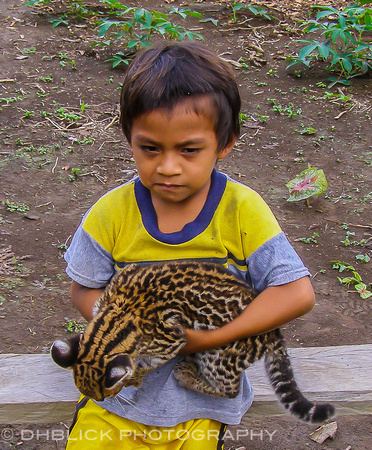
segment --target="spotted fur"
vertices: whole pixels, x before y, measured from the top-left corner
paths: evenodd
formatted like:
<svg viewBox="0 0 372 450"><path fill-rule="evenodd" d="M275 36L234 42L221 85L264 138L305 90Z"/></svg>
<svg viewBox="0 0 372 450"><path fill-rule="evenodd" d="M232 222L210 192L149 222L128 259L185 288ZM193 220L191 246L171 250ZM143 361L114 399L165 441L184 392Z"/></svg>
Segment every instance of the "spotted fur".
<svg viewBox="0 0 372 450"><path fill-rule="evenodd" d="M73 337L67 341L55 341L51 350L54 361L63 367L72 368L76 386L83 394L98 401L114 396L125 386L140 386L144 375L177 355L185 342L183 328L214 329L232 321L256 296L247 285L222 267L214 264L190 262L171 262L145 266L132 264L116 275L95 305L95 317L88 325L84 333ZM225 397L234 397L238 394L241 374L248 366L264 356L266 370L272 385L282 404L294 415L305 421L322 422L333 415L333 407L328 404L314 405L301 394L295 382L285 343L279 329L237 341L218 349L190 355L175 365L174 376L182 386L211 395Z"/></svg>

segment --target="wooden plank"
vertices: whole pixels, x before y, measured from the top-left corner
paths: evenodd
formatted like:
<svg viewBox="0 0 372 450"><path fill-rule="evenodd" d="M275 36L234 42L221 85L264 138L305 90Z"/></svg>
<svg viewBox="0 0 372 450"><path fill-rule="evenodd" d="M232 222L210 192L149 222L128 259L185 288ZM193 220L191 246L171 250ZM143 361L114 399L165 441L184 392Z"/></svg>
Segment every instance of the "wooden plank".
<svg viewBox="0 0 372 450"><path fill-rule="evenodd" d="M54 423L67 420L71 421L79 394L73 383L71 372L56 365L51 359L49 354L6 354L0 356L0 424L38 423Z"/></svg>
<svg viewBox="0 0 372 450"><path fill-rule="evenodd" d="M73 383L71 372L56 366L48 354L0 355L0 424L35 423L52 423L71 420L79 394ZM372 344L313 348L298 348L289 350L298 384L303 393L311 400L332 402L336 406L338 415L361 414L372 414ZM269 384L261 360L247 371L255 391L255 400L249 412L250 416L259 415L280 415L286 412L279 404Z"/></svg>
<svg viewBox="0 0 372 450"><path fill-rule="evenodd" d="M337 415L372 414L372 344L365 344L361 345L355 345L324 347L316 347L289 349L296 380L301 390L309 400L323 402L331 402L336 408ZM269 383L261 360L252 367L247 370L249 378L255 391L255 400L249 412L250 415L283 415L283 409L277 400Z"/></svg>

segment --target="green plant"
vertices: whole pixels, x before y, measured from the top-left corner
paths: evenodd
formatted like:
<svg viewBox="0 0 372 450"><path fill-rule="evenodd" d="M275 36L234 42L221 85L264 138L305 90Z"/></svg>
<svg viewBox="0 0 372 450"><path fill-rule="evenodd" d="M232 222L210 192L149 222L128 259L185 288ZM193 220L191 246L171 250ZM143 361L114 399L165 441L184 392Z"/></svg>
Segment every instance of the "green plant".
<svg viewBox="0 0 372 450"><path fill-rule="evenodd" d="M301 114L302 113L302 109L297 107L297 110L292 102L290 102L287 106L283 106L277 103L277 100L272 98L267 98L267 100L271 102L273 106L272 107L273 111L277 112L279 114L283 114L290 118Z"/></svg>
<svg viewBox="0 0 372 450"><path fill-rule="evenodd" d="M267 115L256 114L256 115L260 120L261 123L267 123L267 122L269 118L269 116Z"/></svg>
<svg viewBox="0 0 372 450"><path fill-rule="evenodd" d="M355 232L352 232L348 230L348 228L347 224L343 224L342 228L345 230L345 239L342 241L340 242L342 243L346 246L362 246L365 244L366 240L367 239L362 239L359 241L353 240L349 238L353 238L351 237L355 236Z"/></svg>
<svg viewBox="0 0 372 450"><path fill-rule="evenodd" d="M75 122L81 119L82 119L82 117L76 114L72 113L68 113L64 107L61 107L57 109L56 114L58 117L64 120L72 122Z"/></svg>
<svg viewBox="0 0 372 450"><path fill-rule="evenodd" d="M36 52L36 48L34 47L29 47L31 48L26 48L21 50L21 54L34 54Z"/></svg>
<svg viewBox="0 0 372 450"><path fill-rule="evenodd" d="M349 246L351 245L350 236L355 236L355 232L351 232L347 230L346 233L345 239L342 241L341 241L345 246Z"/></svg>
<svg viewBox="0 0 372 450"><path fill-rule="evenodd" d="M311 127L305 127L301 130L295 130L298 131L302 135L311 135L316 134L317 130L315 128Z"/></svg>
<svg viewBox="0 0 372 450"><path fill-rule="evenodd" d="M76 333L80 333L84 332L85 328L86 328L87 324L81 324L77 322L75 321L77 320L70 320L69 318L65 317L66 324L66 328L68 332Z"/></svg>
<svg viewBox="0 0 372 450"><path fill-rule="evenodd" d="M277 70L273 69L269 69L266 73L267 76L274 77L278 78L277 72L278 72Z"/></svg>
<svg viewBox="0 0 372 450"><path fill-rule="evenodd" d="M5 204L6 206L8 211L13 212L25 212L29 210L30 209L27 205L23 203L19 203L13 202L7 199L5 200Z"/></svg>
<svg viewBox="0 0 372 450"><path fill-rule="evenodd" d="M128 65L130 61L130 59L122 52L120 51L108 59L107 60L108 62L112 62L112 67L115 68L121 64Z"/></svg>
<svg viewBox="0 0 372 450"><path fill-rule="evenodd" d="M68 26L69 24L68 20L62 17L60 17L58 18L50 19L51 24L52 22L52 27L54 28L61 25Z"/></svg>
<svg viewBox="0 0 372 450"><path fill-rule="evenodd" d="M8 105L11 103L24 100L23 99L23 97L19 96L15 96L17 97L0 98L0 103L4 102L5 103Z"/></svg>
<svg viewBox="0 0 372 450"><path fill-rule="evenodd" d="M41 76L39 77L39 81L48 82L53 82L53 78L52 74L47 75L49 76Z"/></svg>
<svg viewBox="0 0 372 450"><path fill-rule="evenodd" d="M244 113L241 112L239 115L239 120L240 124L242 124L247 121L249 117L248 114Z"/></svg>
<svg viewBox="0 0 372 450"><path fill-rule="evenodd" d="M286 67L288 68L300 63L308 67L313 63L322 62L327 64L326 69L337 74L338 76L329 78L329 88L338 82L349 86L351 78L365 74L372 68L372 44L368 37L368 33L372 32L372 8L359 6L368 3L363 0L359 0L360 5L353 4L339 10L331 6L316 5L311 8L320 10L314 19L304 21L301 25L306 33L319 33L326 40L297 40L304 45L296 57L288 58L293 61Z"/></svg>
<svg viewBox="0 0 372 450"><path fill-rule="evenodd" d="M124 40L124 50L109 58L115 68L122 63L126 64L136 51L151 44L152 38L156 35L169 39L181 40L186 39L204 39L200 34L189 30L171 21L169 15L176 15L184 19L189 17L202 18L202 14L184 7L169 6L169 14L154 10L150 10L140 7L129 7L116 0L100 0L99 4L90 9L82 4L82 0L66 0L62 2L58 2L51 0L34 0L26 3L27 6L39 7L48 3L63 3L66 7L66 12L59 17L50 20L54 27L61 25L69 25L69 17L79 21L86 20L89 24L94 23L98 25L98 37L103 38L109 37L94 44L108 46L115 40ZM76 70L75 61L71 61L72 68Z"/></svg>
<svg viewBox="0 0 372 450"><path fill-rule="evenodd" d="M304 243L310 244L311 243L317 244L317 239L315 239L319 237L319 234L316 232L314 232L312 236L307 238L299 238L298 240Z"/></svg>
<svg viewBox="0 0 372 450"><path fill-rule="evenodd" d="M105 41L105 45L109 44L111 38L120 39L124 39L126 48L131 51L136 51L141 48L148 46L151 42L152 37L157 34L168 39L182 40L186 38L193 40L194 38L203 39L201 35L188 30L181 26L176 24L169 20L168 14L157 11L144 9L145 8L128 7L115 3L115 7L120 9L120 13L116 16L122 20L113 20L110 18L104 18L99 21L99 37L104 37L108 31L117 30L109 36L109 41ZM199 17L203 15L185 8L180 8L170 7L170 14L176 14L184 18L188 16ZM117 66L122 62L126 63L127 58L119 53L113 58L109 59ZM105 3L114 5L113 1L106 0ZM127 19L123 20L124 16L129 16Z"/></svg>
<svg viewBox="0 0 372 450"><path fill-rule="evenodd" d="M85 110L85 109L89 107L89 105L87 105L84 101L80 101L80 110L83 114Z"/></svg>
<svg viewBox="0 0 372 450"><path fill-rule="evenodd" d="M303 171L293 179L289 181L286 185L290 193L290 195L287 201L295 201L306 200L315 195L318 196L324 192L327 188L328 184L323 170L309 167L309 168Z"/></svg>
<svg viewBox="0 0 372 450"><path fill-rule="evenodd" d="M27 118L31 116L33 113L34 115L34 111L26 110L24 113L23 118Z"/></svg>
<svg viewBox="0 0 372 450"><path fill-rule="evenodd" d="M71 168L71 174L69 176L69 181L72 182L76 181L76 180L81 173L81 169L79 168Z"/></svg>
<svg viewBox="0 0 372 450"><path fill-rule="evenodd" d="M255 6L250 4L244 4L238 3L234 0L233 2L232 9L232 18L233 22L237 22L237 14L236 16L237 11L245 10L255 15L256 16L260 16L265 18L270 21L272 20L272 16L269 15L265 9L259 6Z"/></svg>
<svg viewBox="0 0 372 450"><path fill-rule="evenodd" d="M345 271L351 271L353 276L348 277L340 278L342 277L337 277L340 283L349 287L351 284L355 290L359 294L362 299L366 299L372 296L372 292L369 290L367 285L363 282L361 277L359 273L355 269L353 266L345 262L339 261L331 261L332 265L332 269L334 269L341 273Z"/></svg>
<svg viewBox="0 0 372 450"><path fill-rule="evenodd" d="M85 137L82 139L77 139L73 141L80 145L85 145L94 143L94 139L89 137Z"/></svg>
<svg viewBox="0 0 372 450"><path fill-rule="evenodd" d="M368 263L370 261L370 257L366 254L362 255L364 254L357 254L359 255L355 255L357 256L355 257L357 261L359 261L363 263Z"/></svg>
<svg viewBox="0 0 372 450"><path fill-rule="evenodd" d="M352 98L352 96L350 95L344 95L343 93L339 93L337 94L326 91L323 96L324 99L326 99L334 101L335 103L340 101L341 103L345 103L349 102Z"/></svg>

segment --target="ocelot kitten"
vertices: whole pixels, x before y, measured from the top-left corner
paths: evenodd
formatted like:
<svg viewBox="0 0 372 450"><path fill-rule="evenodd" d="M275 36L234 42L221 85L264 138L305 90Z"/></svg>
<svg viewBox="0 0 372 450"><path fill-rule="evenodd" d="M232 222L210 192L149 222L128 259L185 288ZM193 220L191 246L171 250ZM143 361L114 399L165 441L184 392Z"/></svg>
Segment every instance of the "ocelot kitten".
<svg viewBox="0 0 372 450"><path fill-rule="evenodd" d="M95 305L94 318L88 325L83 334L77 335L66 341L56 341L51 348L52 357L56 363L65 368L72 368L75 384L83 394L98 401L114 396L125 386L140 386L144 375L174 357L185 343L183 328L214 329L232 321L256 296L247 285L221 266L207 263L187 262L169 262L142 266L131 264L115 276ZM264 356L266 370L272 385L281 402L292 414L305 421L322 422L333 415L334 410L331 404L313 404L301 394L294 379L290 362L280 330L276 329L261 335L239 340L221 348L187 356L175 366L174 375L181 386L215 396L234 397L238 394L241 374L248 366Z"/></svg>

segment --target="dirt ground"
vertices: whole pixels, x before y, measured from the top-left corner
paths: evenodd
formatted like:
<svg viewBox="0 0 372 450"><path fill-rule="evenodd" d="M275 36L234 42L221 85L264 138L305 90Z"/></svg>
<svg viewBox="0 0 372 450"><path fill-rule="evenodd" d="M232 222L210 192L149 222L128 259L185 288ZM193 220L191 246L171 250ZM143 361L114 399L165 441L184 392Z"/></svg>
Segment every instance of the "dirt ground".
<svg viewBox="0 0 372 450"><path fill-rule="evenodd" d="M41 16L18 0L2 0L0 15L2 30L0 58L0 299L1 353L46 353L54 340L68 335L84 321L71 305L63 255L83 214L103 193L129 179L137 172L118 125L118 101L124 69L112 70L107 49L91 46L98 34L84 23L51 28L48 10ZM258 191L270 205L288 236L313 274L313 283L317 298L316 306L310 313L286 326L284 330L289 347L326 346L371 343L371 298L363 300L353 288L339 283L337 270L332 269L332 260L344 261L354 266L366 285L370 287L372 263L358 260L357 255L372 256L372 106L372 86L370 77L355 79L350 87L328 89L325 71L301 70L301 77L287 70L285 58L297 48L294 19L308 16L310 1L265 2L276 19L272 24L256 18L246 23L232 23L225 2L197 2L187 6L219 21L219 27L193 19L186 25L205 36L205 43L233 65L240 85L243 102L242 112L247 115L240 138L233 153L219 166L221 170ZM251 420L247 414L241 426L232 428L232 438L226 441L225 450L272 449L370 449L372 416L337 417L338 429L334 440L328 440L320 446L308 438L316 427L301 424L288 417ZM328 191L311 202L311 208L302 202L288 203L286 183L309 165L324 169L328 182ZM0 450L20 446L29 449L63 448L64 440L45 438L22 441L21 429L66 430L67 424L48 424L34 428L30 425L11 426L15 436L11 442L0 441ZM302 112L290 118L272 110L273 102L267 99L275 99L276 103ZM154 0L130 3L165 10L168 3L177 6L180 2ZM346 103L340 98L327 98L326 92L351 96ZM300 134L307 127L316 129L315 135ZM345 2L319 2L323 4L341 4Z"/></svg>

